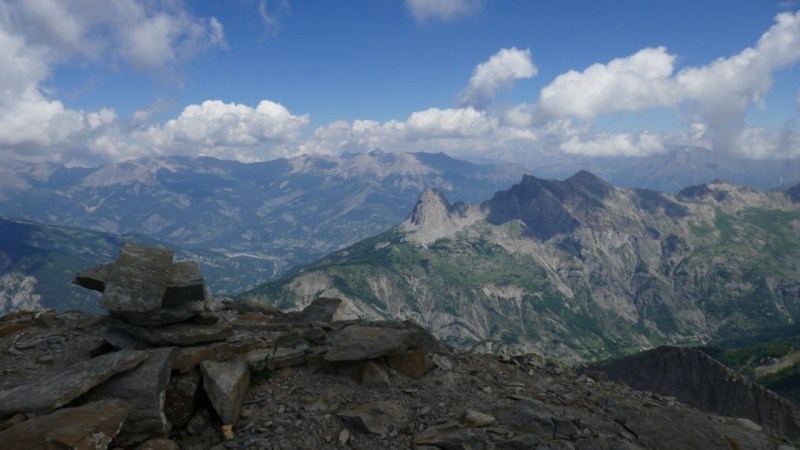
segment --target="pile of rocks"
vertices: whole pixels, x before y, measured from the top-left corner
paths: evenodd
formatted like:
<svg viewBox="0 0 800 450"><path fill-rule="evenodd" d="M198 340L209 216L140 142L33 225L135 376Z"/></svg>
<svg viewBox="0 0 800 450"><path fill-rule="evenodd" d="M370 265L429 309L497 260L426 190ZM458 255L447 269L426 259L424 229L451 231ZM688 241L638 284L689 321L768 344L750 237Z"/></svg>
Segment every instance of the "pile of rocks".
<svg viewBox="0 0 800 450"><path fill-rule="evenodd" d="M448 349L415 323L337 321L341 300L319 298L301 311L287 313L253 302L209 299L199 270L191 263L173 263L171 251L125 246L116 262L80 273L75 282L103 292L102 303L110 315L99 317L77 312L17 312L0 318L0 448L40 449L59 448L90 449L211 449L386 448L395 449L618 449L667 448L749 449L780 448L786 444L749 420L716 417L682 405L673 398L630 390L627 386L546 366L532 357L499 358Z"/></svg>
<svg viewBox="0 0 800 450"><path fill-rule="evenodd" d="M5 316L0 329L9 357L3 359L0 398L0 430L0 443L17 448L48 448L59 445L78 448L93 442L89 448L106 448L113 438L113 445L131 447L155 438L181 435L181 431L206 429L211 422L217 422L220 435L231 440L234 435L233 425L238 418L250 384L251 370L259 376L280 368L301 365L348 374L366 383L380 383L388 376L376 361L382 358L396 370L417 378L433 367L428 352L444 351L437 341L421 328L409 323L362 324L357 322L330 324L342 301L319 298L302 311L287 314L252 302L210 301L198 266L191 262L174 262L171 250L125 245L115 262L80 272L74 281L79 285L102 292L101 306L109 310L108 317L92 317L81 313L21 312Z"/></svg>

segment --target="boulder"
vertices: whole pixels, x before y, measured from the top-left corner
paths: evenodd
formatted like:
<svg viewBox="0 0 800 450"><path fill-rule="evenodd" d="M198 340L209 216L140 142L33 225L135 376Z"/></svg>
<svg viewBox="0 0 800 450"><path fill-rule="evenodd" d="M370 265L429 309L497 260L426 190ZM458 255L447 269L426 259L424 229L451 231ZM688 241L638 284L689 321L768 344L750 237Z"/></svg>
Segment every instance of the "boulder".
<svg viewBox="0 0 800 450"><path fill-rule="evenodd" d="M125 244L122 248L116 261L108 274L100 304L103 308L113 311L148 311L161 306L171 272L173 253L170 249L149 247Z"/></svg>
<svg viewBox="0 0 800 450"><path fill-rule="evenodd" d="M173 374L170 378L166 390L165 417L176 427L182 427L186 425L196 412L199 399L201 380L202 378L199 370L194 370L185 374Z"/></svg>
<svg viewBox="0 0 800 450"><path fill-rule="evenodd" d="M493 416L470 409L467 409L464 414L464 425L468 427L483 427L487 426L492 425L497 421Z"/></svg>
<svg viewBox="0 0 800 450"><path fill-rule="evenodd" d="M131 370L139 365L149 357L146 351L128 350L103 355L71 365L60 371L48 372L35 376L23 384L0 391L0 417L9 416L19 412L36 415L48 413L70 402L116 374Z"/></svg>
<svg viewBox="0 0 800 450"><path fill-rule="evenodd" d="M340 412L337 416L343 421L346 426L352 430L385 436L393 430L405 430L408 426L408 412L400 403L393 401L380 401L359 405L354 408Z"/></svg>
<svg viewBox="0 0 800 450"><path fill-rule="evenodd" d="M243 356L251 352L264 346L265 344L254 338L244 338L234 342L217 342L206 345L202 345L177 348L173 356L173 369L182 373L187 373L197 367L203 360L216 361L223 361L238 356Z"/></svg>
<svg viewBox="0 0 800 450"><path fill-rule="evenodd" d="M250 372L244 357L236 357L223 362L203 361L200 366L203 377L203 387L217 413L224 424L233 424L239 416L249 386Z"/></svg>
<svg viewBox="0 0 800 450"><path fill-rule="evenodd" d="M138 444L152 437L163 437L171 428L171 424L167 419L164 412L167 386L170 376L173 348L168 347L145 351L150 355L146 361L134 370L119 375L109 380L91 391L88 395L89 400L114 397L130 400L134 405L116 441L119 445L126 446Z"/></svg>
<svg viewBox="0 0 800 450"><path fill-rule="evenodd" d="M416 380L420 379L434 367L430 357L426 352L417 350L412 350L396 356L388 356L387 359L389 366L396 371Z"/></svg>
<svg viewBox="0 0 800 450"><path fill-rule="evenodd" d="M334 335L330 342L330 349L324 356L324 360L329 362L346 361L355 361L378 358L384 356L395 356L403 354L410 349L431 350L438 350L439 344L427 331L420 327L403 321L403 323L360 325L351 325L344 328Z"/></svg>
<svg viewBox="0 0 800 450"><path fill-rule="evenodd" d="M321 297L314 300L301 311L287 314L288 318L297 322L331 322L339 310L342 304L342 300L337 298L329 298Z"/></svg>
<svg viewBox="0 0 800 450"><path fill-rule="evenodd" d="M96 450L106 450L113 438L117 435L132 407L131 402L118 399L104 399L77 407L61 409L50 414L19 423L7 430L0 432L0 443L4 449L46 450L57 449Z"/></svg>

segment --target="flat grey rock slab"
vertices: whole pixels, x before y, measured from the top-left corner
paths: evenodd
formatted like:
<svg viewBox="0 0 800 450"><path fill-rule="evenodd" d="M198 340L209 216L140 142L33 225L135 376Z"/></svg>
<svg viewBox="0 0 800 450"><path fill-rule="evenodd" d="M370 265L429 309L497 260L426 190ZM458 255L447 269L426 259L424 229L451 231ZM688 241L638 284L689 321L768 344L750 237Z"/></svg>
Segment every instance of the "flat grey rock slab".
<svg viewBox="0 0 800 450"><path fill-rule="evenodd" d="M173 252L169 249L140 246L126 244L122 248L106 282L100 306L108 310L125 311L147 311L160 307L167 287L172 266Z"/></svg>
<svg viewBox="0 0 800 450"><path fill-rule="evenodd" d="M408 427L408 412L400 403L393 401L379 401L360 405L348 410L340 412L337 416L343 421L348 428L357 431L380 435L387 435L393 430L402 431Z"/></svg>
<svg viewBox="0 0 800 450"><path fill-rule="evenodd" d="M58 449L106 450L121 428L132 407L130 402L118 399L105 399L72 408L65 408L49 414L19 423L7 430L0 432L0 446L5 449L45 450Z"/></svg>
<svg viewBox="0 0 800 450"><path fill-rule="evenodd" d="M148 352L137 350L124 350L117 352L103 355L71 365L62 370L44 373L33 377L24 384L0 391L0 417L9 416L19 412L37 415L46 414L70 402L115 375L135 368L148 358Z"/></svg>
<svg viewBox="0 0 800 450"><path fill-rule="evenodd" d="M152 437L164 436L171 428L171 424L167 419L164 411L167 385L169 381L174 347L167 347L142 352L149 353L149 358L135 369L114 377L91 391L87 396L89 400L114 397L132 401L134 405L116 441L120 446L127 446L139 443Z"/></svg>
<svg viewBox="0 0 800 450"><path fill-rule="evenodd" d="M122 319L131 324L147 326L157 326L183 322L187 321L203 313L205 304L205 301L193 301L189 302L159 307L155 309L147 311L122 311L110 310L109 314L113 317Z"/></svg>
<svg viewBox="0 0 800 450"><path fill-rule="evenodd" d="M480 448L476 445L471 447L469 444L478 444L474 441L479 441L475 432L471 430L454 423L433 426L416 435L413 440L413 444L420 445L434 446L440 448Z"/></svg>
<svg viewBox="0 0 800 450"><path fill-rule="evenodd" d="M203 378L203 387L216 411L224 424L233 424L239 416L250 383L250 372L244 357L236 357L222 362L204 361L200 365Z"/></svg>
<svg viewBox="0 0 800 450"><path fill-rule="evenodd" d="M391 356L403 354L410 349L434 350L438 348L435 339L426 331L419 327L406 326L398 323L398 327L365 325L350 325L336 333L330 341L330 348L323 358L326 362L349 361L356 361L376 358L387 355Z"/></svg>
<svg viewBox="0 0 800 450"><path fill-rule="evenodd" d="M143 350L151 347L149 344L138 339L126 332L112 328L104 328L100 334L100 337L117 350Z"/></svg>
<svg viewBox="0 0 800 450"><path fill-rule="evenodd" d="M153 345L170 346L188 346L206 343L222 341L233 335L233 329L228 325L222 323L206 325L187 323L181 323L171 324L159 327L148 327L131 325L121 320L115 320L112 326L128 333L138 339Z"/></svg>
<svg viewBox="0 0 800 450"><path fill-rule="evenodd" d="M178 348L173 356L173 365L172 369L181 373L188 373L198 366L203 360L216 361L223 361L238 356L243 356L257 349L262 349L269 344L261 342L256 337L250 337L241 339L235 342L219 342L203 345L184 347Z"/></svg>
<svg viewBox="0 0 800 450"><path fill-rule="evenodd" d="M250 367L254 369L276 369L301 365L305 363L305 350L279 347L277 348L266 348L254 350L246 355L246 359Z"/></svg>

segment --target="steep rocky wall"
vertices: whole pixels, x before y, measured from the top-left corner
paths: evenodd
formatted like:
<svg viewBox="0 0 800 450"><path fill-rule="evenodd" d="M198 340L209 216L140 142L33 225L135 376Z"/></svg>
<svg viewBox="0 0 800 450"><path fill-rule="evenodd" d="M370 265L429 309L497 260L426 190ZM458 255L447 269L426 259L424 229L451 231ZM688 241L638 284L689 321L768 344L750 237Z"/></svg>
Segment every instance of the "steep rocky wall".
<svg viewBox="0 0 800 450"><path fill-rule="evenodd" d="M674 397L680 401L704 410L727 416L748 418L775 432L796 439L800 438L800 409L771 391L752 382L743 376L728 369L700 350L663 346L652 350L624 358L593 368L602 371L612 380L621 380L634 389L643 390Z"/></svg>

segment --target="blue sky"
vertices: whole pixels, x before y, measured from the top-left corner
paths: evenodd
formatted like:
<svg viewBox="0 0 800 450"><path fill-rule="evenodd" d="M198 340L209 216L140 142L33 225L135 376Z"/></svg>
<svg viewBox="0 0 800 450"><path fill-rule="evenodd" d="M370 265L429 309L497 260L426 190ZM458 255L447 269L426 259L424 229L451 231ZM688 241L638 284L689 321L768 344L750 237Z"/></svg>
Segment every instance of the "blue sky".
<svg viewBox="0 0 800 450"><path fill-rule="evenodd" d="M519 1L483 0L254 0L202 1L0 0L0 158L91 165L147 156L202 155L250 161L312 153L334 154L347 151L443 151L465 159L513 161L531 165L565 156L649 155L667 151L674 145L695 145L758 158L797 158L800 149L800 2L760 0L648 1L629 0Z"/></svg>

